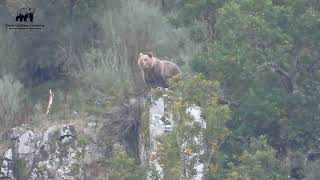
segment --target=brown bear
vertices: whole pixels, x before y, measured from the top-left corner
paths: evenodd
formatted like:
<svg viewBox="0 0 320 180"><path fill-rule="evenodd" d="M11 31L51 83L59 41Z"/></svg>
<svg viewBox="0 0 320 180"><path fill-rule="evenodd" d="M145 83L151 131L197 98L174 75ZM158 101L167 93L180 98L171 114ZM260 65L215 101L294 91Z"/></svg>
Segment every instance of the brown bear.
<svg viewBox="0 0 320 180"><path fill-rule="evenodd" d="M176 75L180 75L181 73L179 67L175 64L171 62L157 59L150 51L148 54L139 53L138 65L140 68L142 72L142 77L146 86L149 87L161 87L168 88L167 80L172 77Z"/></svg>

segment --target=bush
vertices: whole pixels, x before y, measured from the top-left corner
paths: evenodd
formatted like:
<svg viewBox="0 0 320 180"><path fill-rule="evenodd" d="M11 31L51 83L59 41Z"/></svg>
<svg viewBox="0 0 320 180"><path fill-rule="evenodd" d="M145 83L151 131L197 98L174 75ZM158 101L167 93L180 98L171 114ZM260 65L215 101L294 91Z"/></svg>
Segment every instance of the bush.
<svg viewBox="0 0 320 180"><path fill-rule="evenodd" d="M107 160L106 163L108 165L109 169L108 173L109 177L108 179L113 180L121 179L125 180L129 180L142 179L136 164L134 160L128 156L123 147L119 145L115 145L114 154L112 158Z"/></svg>
<svg viewBox="0 0 320 180"><path fill-rule="evenodd" d="M15 80L12 76L8 75L6 75L1 78L0 79L0 118L1 128L10 128L18 123L18 115L21 110L22 109L25 96L22 92L23 88L23 86L20 82Z"/></svg>
<svg viewBox="0 0 320 180"><path fill-rule="evenodd" d="M287 170L285 169L283 164L277 159L276 160L276 155L275 151L272 147L268 145L266 137L261 136L256 139L254 138L251 139L250 144L248 150L243 152L239 159L239 163L233 166L227 175L229 179L284 179L282 180L288 179L286 173Z"/></svg>

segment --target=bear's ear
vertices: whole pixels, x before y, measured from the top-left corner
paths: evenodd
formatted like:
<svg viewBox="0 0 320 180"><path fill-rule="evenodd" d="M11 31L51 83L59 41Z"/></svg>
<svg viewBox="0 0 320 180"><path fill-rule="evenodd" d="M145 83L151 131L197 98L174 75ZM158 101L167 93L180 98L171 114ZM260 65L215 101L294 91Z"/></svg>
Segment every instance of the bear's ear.
<svg viewBox="0 0 320 180"><path fill-rule="evenodd" d="M142 53L140 53L139 56L140 57L144 54Z"/></svg>
<svg viewBox="0 0 320 180"><path fill-rule="evenodd" d="M153 56L152 52L150 52L146 55L148 55L148 57L152 58Z"/></svg>

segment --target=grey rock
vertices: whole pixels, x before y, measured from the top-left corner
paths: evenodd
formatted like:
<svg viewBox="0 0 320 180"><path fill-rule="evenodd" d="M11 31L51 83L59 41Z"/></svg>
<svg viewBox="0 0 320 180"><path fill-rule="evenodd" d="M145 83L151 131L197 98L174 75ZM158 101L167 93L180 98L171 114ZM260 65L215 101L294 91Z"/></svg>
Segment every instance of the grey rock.
<svg viewBox="0 0 320 180"><path fill-rule="evenodd" d="M4 153L2 163L1 161L0 174L0 178L13 178L13 169L12 154L12 150L10 149L8 150Z"/></svg>
<svg viewBox="0 0 320 180"><path fill-rule="evenodd" d="M74 126L70 125L65 125L61 128L60 129L60 135L59 139L64 143L68 143L73 142L75 137L76 137L76 130Z"/></svg>
<svg viewBox="0 0 320 180"><path fill-rule="evenodd" d="M97 123L95 122L89 122L88 125L90 128L95 128L97 125Z"/></svg>
<svg viewBox="0 0 320 180"><path fill-rule="evenodd" d="M13 178L13 164L12 160L4 159L3 160L1 163L0 174L0 178Z"/></svg>

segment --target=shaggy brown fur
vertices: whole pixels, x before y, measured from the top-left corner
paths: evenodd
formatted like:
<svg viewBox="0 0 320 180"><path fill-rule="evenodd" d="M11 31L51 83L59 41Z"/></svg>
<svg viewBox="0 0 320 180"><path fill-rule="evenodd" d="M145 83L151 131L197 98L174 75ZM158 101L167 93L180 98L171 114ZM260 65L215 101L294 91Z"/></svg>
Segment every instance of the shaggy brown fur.
<svg viewBox="0 0 320 180"><path fill-rule="evenodd" d="M167 80L172 77L176 75L181 74L181 72L179 68L176 64L173 63L168 61L160 60L153 56L151 52L147 54L140 53L139 55L138 64L142 72L142 77L147 87L168 87Z"/></svg>

